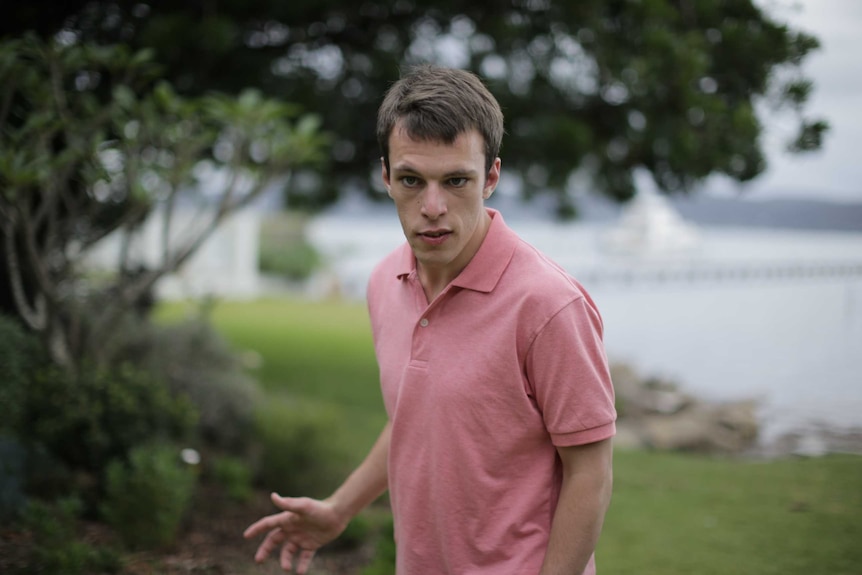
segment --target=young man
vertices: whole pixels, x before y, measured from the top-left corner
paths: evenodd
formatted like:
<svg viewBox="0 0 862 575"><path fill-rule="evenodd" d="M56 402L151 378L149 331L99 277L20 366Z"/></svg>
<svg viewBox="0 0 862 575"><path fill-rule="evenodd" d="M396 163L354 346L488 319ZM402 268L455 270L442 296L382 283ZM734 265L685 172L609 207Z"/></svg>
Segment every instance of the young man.
<svg viewBox="0 0 862 575"><path fill-rule="evenodd" d="M281 512L261 519L246 530L246 538L267 533L254 558L259 562L280 547L282 568L305 573L316 550L339 535L352 517L388 489L394 517L398 575L481 574L594 574L593 553L612 491L612 438L615 428L613 393L603 346L601 317L583 287L508 229L500 214L483 206L499 182L503 118L499 105L477 77L462 71L424 65L400 80L388 92L378 114L378 137L382 151L382 179L396 207L407 242L377 265L368 285L368 303L388 422L366 459L328 500L272 497Z"/></svg>

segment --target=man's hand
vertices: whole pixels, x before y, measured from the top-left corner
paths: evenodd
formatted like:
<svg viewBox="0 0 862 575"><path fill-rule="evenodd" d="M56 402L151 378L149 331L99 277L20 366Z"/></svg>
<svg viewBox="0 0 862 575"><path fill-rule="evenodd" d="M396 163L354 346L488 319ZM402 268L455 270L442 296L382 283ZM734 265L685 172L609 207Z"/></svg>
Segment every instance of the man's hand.
<svg viewBox="0 0 862 575"><path fill-rule="evenodd" d="M280 564L284 571L291 572L296 558L296 574L307 573L311 561L317 549L339 536L346 527L349 520L340 516L330 502L306 498L286 498L273 493L271 497L274 504L284 511L260 519L245 530L244 537L248 539L267 533L256 552L254 560L261 564L275 549L281 547Z"/></svg>

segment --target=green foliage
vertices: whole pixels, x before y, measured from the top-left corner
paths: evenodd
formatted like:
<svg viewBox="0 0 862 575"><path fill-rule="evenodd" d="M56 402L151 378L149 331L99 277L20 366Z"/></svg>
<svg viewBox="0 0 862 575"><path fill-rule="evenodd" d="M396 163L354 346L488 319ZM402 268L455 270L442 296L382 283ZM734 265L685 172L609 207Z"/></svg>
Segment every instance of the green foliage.
<svg viewBox="0 0 862 575"><path fill-rule="evenodd" d="M34 544L28 563L21 573L34 574L92 575L100 573L116 573L120 571L122 564L121 558L113 549L105 547L96 548L77 537L75 522L82 509L81 502L74 498L63 498L52 505L38 501L31 501L22 520L22 526L32 534Z"/></svg>
<svg viewBox="0 0 862 575"><path fill-rule="evenodd" d="M88 368L78 375L71 375L55 367L49 366L38 369L28 387L22 424L17 431L20 438L29 444L44 447L52 455L72 468L98 474L110 460L125 457L133 447L156 438L182 439L189 436L197 420L195 408L185 397L172 395L164 383L146 372L126 364L113 369Z"/></svg>
<svg viewBox="0 0 862 575"><path fill-rule="evenodd" d="M262 356L261 366L256 373L264 387L274 391L285 390L291 393L382 412L377 369L367 311L362 303L339 301L319 302L287 297L241 302L222 301L213 307L210 317L213 326L234 348L254 351ZM181 304L163 304L157 314L165 320L176 320L189 310Z"/></svg>
<svg viewBox="0 0 862 575"><path fill-rule="evenodd" d="M321 161L328 142L315 115L301 114L297 106L249 89L235 97L213 92L199 98L187 98L159 78L153 50L132 50L127 44L103 45L57 37L44 41L32 35L0 41L0 242L10 262L2 264L16 295L14 310L43 341L54 362L74 373L86 361L101 363L104 340L112 340L123 313L148 294L157 280L182 266L229 215L247 205L292 170ZM164 216L158 258L144 260L138 250L121 248L116 269L83 280L87 251L112 232L128 241L155 208ZM174 214L179 205L195 214L195 224L177 233Z"/></svg>
<svg viewBox="0 0 862 575"><path fill-rule="evenodd" d="M223 487L230 498L239 502L248 502L253 494L252 484L253 472L245 461L234 457L226 456L219 456L212 462L211 476L215 483Z"/></svg>
<svg viewBox="0 0 862 575"><path fill-rule="evenodd" d="M445 0L432 3L352 2L257 2L252 10L247 3L232 0L204 8L195 4L153 4L145 15L107 1L58 7L54 21L40 13L25 24L49 35L66 25L82 38L112 37L155 49L169 79L189 93L218 89L237 92L251 85L321 112L325 128L338 136L323 185L310 196L295 188L291 200L313 206L333 199L347 185L364 187L370 192L368 165L379 157L372 122L383 93L403 66L454 54L435 45L441 37L458 46L456 64L484 74L508 117L504 164L525 177L528 194L554 190L563 206L569 200L564 193L569 176L578 170L614 198L625 199L633 192L632 171L644 168L667 190L688 190L710 173L723 173L737 180L750 180L765 169L759 120L735 132L732 111L741 106L754 108L762 101L791 107L789 120L801 126L825 124L802 113L809 93L785 87L805 81L801 66L809 54L820 47L817 39L782 22L778 4L764 5L753 0L681 2L662 0L619 2L595 0L506 3L505 9L489 9L488 3L467 3ZM814 150L821 140L806 136L794 150Z"/></svg>
<svg viewBox="0 0 862 575"><path fill-rule="evenodd" d="M15 430L20 424L24 409L29 373L38 364L42 354L37 340L21 326L21 324L10 317L0 314L0 383L0 403L3 407L4 414L0 422L0 432Z"/></svg>
<svg viewBox="0 0 862 575"><path fill-rule="evenodd" d="M290 280L299 281L309 278L319 267L321 263L321 256L312 244L302 239L292 241L288 243L273 243L265 238L260 247L259 256L259 268L261 272L283 277Z"/></svg>
<svg viewBox="0 0 862 575"><path fill-rule="evenodd" d="M279 214L270 214L262 221L260 235L259 258L259 271L294 280L303 280L308 278L321 266L322 256L306 238L306 230L307 216L301 213L283 212Z"/></svg>
<svg viewBox="0 0 862 575"><path fill-rule="evenodd" d="M116 531L127 546L133 549L150 549L164 547L172 541L186 513L191 505L197 476L190 467L180 461L178 447L162 444L151 444L134 448L127 461L114 459L107 467L106 493L101 509L104 518Z"/></svg>
<svg viewBox="0 0 862 575"><path fill-rule="evenodd" d="M223 301L214 306L209 316L213 326L234 348L255 353L262 359L255 373L265 391L276 395L288 393L293 397L334 404L339 408L350 433L341 439L346 450L357 464L373 443L386 421L386 417L380 393L378 373L366 308L361 303L340 301L318 302L288 298L275 298L241 302ZM174 303L160 305L156 315L164 322L180 320L189 310L186 304Z"/></svg>
<svg viewBox="0 0 862 575"><path fill-rule="evenodd" d="M396 557L396 548L394 538L394 524L390 515L379 536L376 547L373 561L366 567L362 570L361 575L395 575Z"/></svg>
<svg viewBox="0 0 862 575"><path fill-rule="evenodd" d="M372 532L373 526L364 514L359 514L350 521L345 529L337 539L329 544L328 548L340 550L353 550L357 549L366 542Z"/></svg>
<svg viewBox="0 0 862 575"><path fill-rule="evenodd" d="M267 402L259 407L256 417L257 427L256 435L262 446L258 473L259 481L265 486L275 486L283 495L300 495L323 498L329 495L343 480L352 464L344 450L342 439L348 432L343 426L343 416L336 406L316 404L305 401L301 402L272 396Z"/></svg>
<svg viewBox="0 0 862 575"><path fill-rule="evenodd" d="M197 310L192 316L169 324L157 324L129 315L112 343L111 363L130 363L136 365L164 382L172 394L188 398L198 412L197 436L209 446L241 454L248 445L253 427L253 410L259 395L256 382L246 374L238 355L212 326L206 316L207 310Z"/></svg>

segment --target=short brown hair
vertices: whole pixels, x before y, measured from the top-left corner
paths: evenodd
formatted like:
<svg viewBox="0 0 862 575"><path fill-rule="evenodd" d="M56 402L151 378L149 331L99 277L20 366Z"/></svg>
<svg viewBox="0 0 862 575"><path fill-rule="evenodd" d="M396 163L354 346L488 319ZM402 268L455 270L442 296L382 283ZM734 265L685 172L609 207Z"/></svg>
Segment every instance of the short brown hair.
<svg viewBox="0 0 862 575"><path fill-rule="evenodd" d="M396 123L402 118L409 137L417 139L436 141L451 144L463 133L476 129L484 139L487 172L499 154L504 131L503 115L498 102L478 77L471 72L428 64L424 64L413 69L394 84L387 92L378 112L377 123L377 136L386 169L389 170L389 139Z"/></svg>

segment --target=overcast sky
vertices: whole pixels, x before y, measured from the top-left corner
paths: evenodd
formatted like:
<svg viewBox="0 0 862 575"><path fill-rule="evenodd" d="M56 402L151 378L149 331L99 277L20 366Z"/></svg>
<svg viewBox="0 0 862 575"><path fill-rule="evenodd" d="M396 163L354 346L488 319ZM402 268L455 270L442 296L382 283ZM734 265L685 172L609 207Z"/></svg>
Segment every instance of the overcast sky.
<svg viewBox="0 0 862 575"><path fill-rule="evenodd" d="M821 48L807 58L804 68L807 76L814 81L815 89L808 107L810 113L827 119L831 126L822 151L803 155L789 155L781 150L790 132L788 125L766 115L768 130L766 145L770 167L766 173L747 186L745 195L752 199L765 199L779 196L808 197L862 202L862 60L859 56L862 40L859 31L862 24L862 0L759 0L759 4L792 27L811 33L821 41ZM716 190L734 190L727 183L715 181L709 185Z"/></svg>

